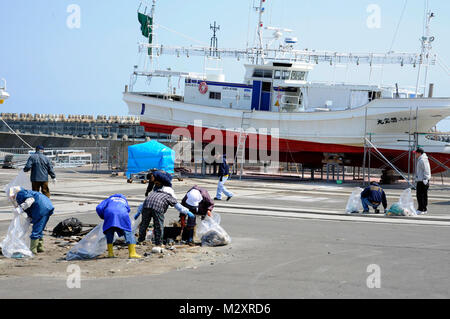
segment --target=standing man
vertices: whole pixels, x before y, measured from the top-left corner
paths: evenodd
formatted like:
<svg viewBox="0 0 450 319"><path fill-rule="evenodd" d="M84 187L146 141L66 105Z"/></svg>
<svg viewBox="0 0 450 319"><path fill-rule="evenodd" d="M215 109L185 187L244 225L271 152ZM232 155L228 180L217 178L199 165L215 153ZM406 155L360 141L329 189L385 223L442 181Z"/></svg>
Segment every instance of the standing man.
<svg viewBox="0 0 450 319"><path fill-rule="evenodd" d="M226 160L226 154L223 154L222 159L223 157L222 162L219 167L218 176L219 176L219 180L217 188L217 192L216 196L213 200L221 200L222 194L223 192L227 197L227 201L229 201L234 195L226 189L225 184L229 177L229 166Z"/></svg>
<svg viewBox="0 0 450 319"><path fill-rule="evenodd" d="M429 162L426 154L423 149L419 147L414 153L417 159L416 170L416 181L417 185L416 190L416 195L418 203L418 207L417 214L427 214L428 194L429 185L429 181L431 178L431 171Z"/></svg>
<svg viewBox="0 0 450 319"><path fill-rule="evenodd" d="M43 154L45 148L41 145L36 147L36 152L29 157L27 162L23 170L27 172L31 170L31 176L32 190L37 192L41 191L44 195L50 198L50 192L48 186L48 175L50 175L54 184L56 181L56 176L53 170L52 164L48 158Z"/></svg>

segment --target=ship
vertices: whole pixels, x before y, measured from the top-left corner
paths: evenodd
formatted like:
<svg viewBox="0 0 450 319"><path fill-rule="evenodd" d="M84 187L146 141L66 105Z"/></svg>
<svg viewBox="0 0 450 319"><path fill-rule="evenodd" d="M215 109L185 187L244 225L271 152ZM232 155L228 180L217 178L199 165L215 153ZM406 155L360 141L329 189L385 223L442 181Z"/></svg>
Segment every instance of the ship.
<svg viewBox="0 0 450 319"><path fill-rule="evenodd" d="M207 71L220 69L209 68L197 73L169 70L138 70L136 65L132 74L130 84L126 86L123 97L131 115L139 116L141 124L147 131L172 134L184 129L195 139L199 136L202 144L212 143L232 148L234 160L244 162L251 157L252 151L271 150L276 146L277 159L281 162L301 163L305 167L318 168L331 161L346 166L393 169L406 178L404 173L413 173L415 158L412 151L421 146L429 156L433 174L448 170L450 166L450 142L432 130L440 121L450 116L450 98L433 97L433 84L427 85L428 68L436 64L437 56L431 52L431 45L434 40L429 31L429 24L434 15L431 11L427 11L427 27L422 39L421 53L342 53L330 51L304 50L296 49L297 37L282 37L283 33L291 30L263 25L266 0L260 0L254 8L257 15L256 42L254 46L243 49L217 48L216 24L210 28L214 31L210 46L204 47L197 46L181 47L154 43L155 0L149 13L137 10L142 34L148 41L140 43L140 51L148 55L150 61L164 54L170 54L178 57L203 56L205 61L214 62L227 58L246 61L243 82L227 82L224 73ZM370 66L398 64L418 67L417 87L400 87L396 84L390 85L378 85L307 81L318 63L339 64L366 64ZM139 78L167 78L169 83L166 92L134 91L134 85ZM184 85L184 94L178 94L170 84L171 78L178 78ZM263 32L273 32L271 43L278 41L276 47L263 43Z"/></svg>

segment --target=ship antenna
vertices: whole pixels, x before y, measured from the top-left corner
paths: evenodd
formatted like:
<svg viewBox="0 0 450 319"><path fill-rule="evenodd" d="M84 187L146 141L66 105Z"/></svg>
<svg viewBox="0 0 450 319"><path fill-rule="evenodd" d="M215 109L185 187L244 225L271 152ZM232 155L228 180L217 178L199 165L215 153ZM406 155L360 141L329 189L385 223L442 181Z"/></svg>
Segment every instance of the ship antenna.
<svg viewBox="0 0 450 319"><path fill-rule="evenodd" d="M266 0L260 0L260 2L259 7L254 8L259 12L258 24L257 28L258 44L259 45L257 49L256 60L256 64L258 64L258 60L260 55L261 55L261 64L264 64L264 57L263 36L263 26L262 15L264 12L263 2L264 4Z"/></svg>
<svg viewBox="0 0 450 319"><path fill-rule="evenodd" d="M218 47L218 40L216 35L216 31L220 30L220 26L216 26L216 21L214 21L214 25L213 27L210 23L210 29L213 30L213 36L211 37L210 48L210 56L214 56L217 57L218 55L218 51L217 53Z"/></svg>
<svg viewBox="0 0 450 319"><path fill-rule="evenodd" d="M428 71L430 55L432 48L432 43L435 39L435 37L430 35L430 28L431 20L435 15L429 8L429 1L425 0L425 10L424 29L424 33L420 40L421 40L421 52L416 85L416 98L419 90L419 85L421 69L421 65L425 63L424 86L424 92L423 94L425 98L426 90L426 86Z"/></svg>

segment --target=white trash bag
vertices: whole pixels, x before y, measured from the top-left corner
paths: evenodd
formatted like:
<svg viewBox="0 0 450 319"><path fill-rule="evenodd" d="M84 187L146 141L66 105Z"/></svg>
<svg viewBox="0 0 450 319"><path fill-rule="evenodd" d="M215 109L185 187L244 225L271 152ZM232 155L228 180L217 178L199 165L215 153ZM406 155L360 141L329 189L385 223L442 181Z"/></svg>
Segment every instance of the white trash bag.
<svg viewBox="0 0 450 319"><path fill-rule="evenodd" d="M417 212L414 206L414 201L412 197L411 188L407 188L409 189L405 189L401 195L399 200L398 203L401 208L403 208L404 214L406 216L413 216L417 215Z"/></svg>
<svg viewBox="0 0 450 319"><path fill-rule="evenodd" d="M13 219L8 229L7 234L3 241L0 244L3 256L11 258L33 257L30 247L31 223L28 221L26 213L22 211L20 207L18 207L13 209ZM4 190L8 199L9 199L9 192L11 188L19 186L25 189L31 189L31 183L28 175L22 170L20 170L16 178L12 180L9 184L5 186Z"/></svg>
<svg viewBox="0 0 450 319"><path fill-rule="evenodd" d="M9 190L14 187L19 186L25 189L30 190L32 189L30 178L23 170L20 170L18 174L10 183L5 186L4 190L6 194L6 195L9 199Z"/></svg>
<svg viewBox="0 0 450 319"><path fill-rule="evenodd" d="M90 232L79 242L75 246L71 248L69 252L67 253L66 260L76 260L91 259L95 258L104 253L107 249L107 244L106 237L103 232L103 222L98 225Z"/></svg>
<svg viewBox="0 0 450 319"><path fill-rule="evenodd" d="M213 216L211 217L206 216L205 219L200 222L197 226L196 235L201 238L202 246L220 246L227 245L231 243L231 238L223 228L219 225L220 221L220 214L213 214Z"/></svg>
<svg viewBox="0 0 450 319"><path fill-rule="evenodd" d="M5 238L0 244L2 251L3 256L9 258L13 258L34 257L30 249L30 241L31 230L30 223L27 219L26 213L19 214L20 207L13 210L14 217L8 229L7 234Z"/></svg>
<svg viewBox="0 0 450 319"><path fill-rule="evenodd" d="M352 193L349 198L346 207L346 213L350 214L353 213L358 213L363 209L361 199L361 193L363 189L359 187L356 187L352 192Z"/></svg>

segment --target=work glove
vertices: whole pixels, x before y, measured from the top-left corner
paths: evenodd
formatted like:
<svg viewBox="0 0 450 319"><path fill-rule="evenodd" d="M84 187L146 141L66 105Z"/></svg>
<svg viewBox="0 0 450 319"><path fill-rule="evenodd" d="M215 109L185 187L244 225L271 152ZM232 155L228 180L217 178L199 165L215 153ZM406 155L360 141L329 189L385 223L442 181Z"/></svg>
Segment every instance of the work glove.
<svg viewBox="0 0 450 319"><path fill-rule="evenodd" d="M423 180L424 185L427 185L428 184L428 180Z"/></svg>
<svg viewBox="0 0 450 319"><path fill-rule="evenodd" d="M31 217L27 217L27 222L32 223L32 218Z"/></svg>
<svg viewBox="0 0 450 319"><path fill-rule="evenodd" d="M134 220L137 220L139 218L140 214L139 212L134 215Z"/></svg>
<svg viewBox="0 0 450 319"><path fill-rule="evenodd" d="M57 181L56 178L53 178L52 180L52 184L55 185Z"/></svg>

